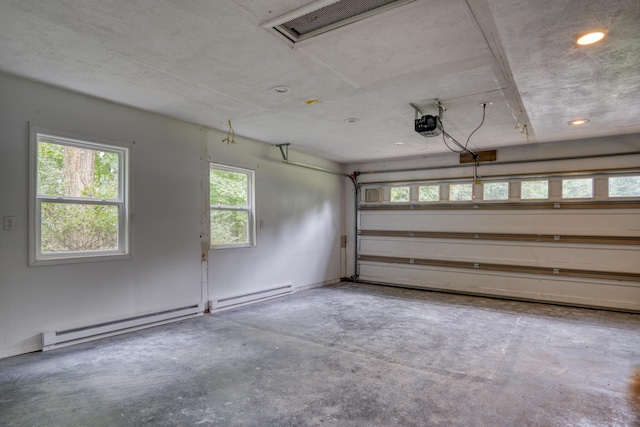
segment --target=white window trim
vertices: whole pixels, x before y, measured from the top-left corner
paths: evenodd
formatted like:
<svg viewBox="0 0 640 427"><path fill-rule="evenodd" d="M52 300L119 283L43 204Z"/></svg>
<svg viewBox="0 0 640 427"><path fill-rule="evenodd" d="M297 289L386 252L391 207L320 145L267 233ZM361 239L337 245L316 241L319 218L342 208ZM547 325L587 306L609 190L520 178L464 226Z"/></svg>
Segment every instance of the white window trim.
<svg viewBox="0 0 640 427"><path fill-rule="evenodd" d="M543 179L538 179L524 180L520 182L520 199L523 201L530 201L549 200L551 197L551 182L550 180L546 178L541 178ZM527 183L530 182L546 182L547 184L547 193L546 197L532 198L526 198L522 196L522 185L523 183Z"/></svg>
<svg viewBox="0 0 640 427"><path fill-rule="evenodd" d="M452 182L454 183L450 183L447 189L448 195L448 201L451 203L467 203L471 202L475 200L474 195L475 186L473 183L463 182ZM451 200L451 190L452 186L468 186L470 185L471 187L471 198L467 199L459 200Z"/></svg>
<svg viewBox="0 0 640 427"><path fill-rule="evenodd" d="M591 200L595 199L595 178L590 176L588 177L572 177L562 178L560 182L561 194L561 199L564 200L574 201ZM565 197L564 192L564 182L567 180L591 180L591 196L583 197Z"/></svg>
<svg viewBox="0 0 640 427"><path fill-rule="evenodd" d="M497 181L493 182L490 182L482 183L481 189L482 193L482 198L481 200L485 201L488 203L494 203L505 202L509 201L510 197L511 187L511 183L508 181ZM507 197L502 199L485 199L485 186L488 184L507 184Z"/></svg>
<svg viewBox="0 0 640 427"><path fill-rule="evenodd" d="M406 204L411 203L411 186L407 185L403 185L401 186L394 186L389 189L389 203L398 204ZM393 194L392 196L393 190L394 189L403 189L405 188L409 189L409 200L405 201L396 201L392 200Z"/></svg>
<svg viewBox="0 0 640 427"><path fill-rule="evenodd" d="M403 182L404 181L381 183L365 183L361 185L362 193L360 204L366 205L389 204L403 204L399 202L390 202L390 188L407 186L411 188L412 199L410 203L429 204L469 203L478 204L520 203L527 204L538 202L560 202L569 204L573 202L596 201L623 201L640 200L640 195L624 196L610 196L609 183L610 178L640 177L640 171L635 170L622 172L613 170L594 173L573 172L546 174L525 178L517 176L502 176L498 178L489 178L486 182L509 183L509 199L493 200L484 200L484 181L481 185L474 183L474 200L455 201L450 199L450 185L465 183L469 179L427 179L423 181ZM579 198L562 198L562 180L567 179L577 179L577 177L592 179L593 193L591 197ZM547 198L522 198L522 182L547 181ZM419 187L432 185L440 185L440 196L438 201L425 201L419 200ZM366 202L364 198L365 191L372 188L380 189L384 192L385 196L382 200L373 202Z"/></svg>
<svg viewBox="0 0 640 427"><path fill-rule="evenodd" d="M640 174L621 174L623 175L607 176L606 179L606 189L607 199L612 200L631 200L638 199L640 196L636 195L628 196L612 196L610 193L610 179L613 178L637 177L640 177Z"/></svg>
<svg viewBox="0 0 640 427"><path fill-rule="evenodd" d="M253 170L230 166L212 162L209 165L209 172L214 169L246 174L248 175L247 184L247 189L248 195L247 199L249 206L245 207L237 207L217 205L210 204L209 211L209 222L211 219L211 210L230 211L244 211L248 213L248 242L239 243L217 244L210 243L210 249L217 249L244 248L256 246L256 230L255 197L255 171ZM212 226L209 223L209 228Z"/></svg>
<svg viewBox="0 0 640 427"><path fill-rule="evenodd" d="M439 184L425 184L421 185L418 185L417 189L418 193L418 203L422 203L426 204L431 203L435 204L441 201L441 185ZM420 188L423 187L435 187L437 188L438 196L437 200L420 200Z"/></svg>
<svg viewBox="0 0 640 427"><path fill-rule="evenodd" d="M30 162L29 167L30 178L29 197L29 265L33 266L127 259L133 258L132 225L132 181L131 166L133 162L133 143L126 143L81 135L29 125ZM37 192L38 184L38 140L43 138L48 139L55 143L72 146L103 150L111 152L121 153L119 169L119 198L112 200L85 198L38 196ZM113 250L95 251L74 251L45 254L41 252L40 240L41 232L41 212L40 207L42 202L109 205L119 207L118 229L118 248Z"/></svg>

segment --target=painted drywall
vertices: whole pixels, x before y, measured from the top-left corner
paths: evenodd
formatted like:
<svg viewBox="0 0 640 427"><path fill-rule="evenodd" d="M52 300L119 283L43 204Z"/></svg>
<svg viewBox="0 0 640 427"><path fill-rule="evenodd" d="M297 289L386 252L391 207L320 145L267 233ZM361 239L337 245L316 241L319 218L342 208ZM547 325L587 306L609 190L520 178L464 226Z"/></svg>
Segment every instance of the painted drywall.
<svg viewBox="0 0 640 427"><path fill-rule="evenodd" d="M256 247L213 249L209 251L209 300L213 301L262 291L285 285L291 285L296 289L337 282L341 278L340 241L342 212L343 184L346 178L283 163L280 151L277 147L236 136L236 144L221 143L228 134L211 130L208 135L208 154L211 162L254 170L256 187L256 214L258 223ZM340 171L340 165L289 150L289 160Z"/></svg>
<svg viewBox="0 0 640 427"><path fill-rule="evenodd" d="M287 283L298 289L336 282L341 277L340 242L344 178L282 164L278 148L260 142L239 138L234 145L221 144L224 133L0 73L0 216L16 216L16 231L0 231L0 358L41 349L41 333L97 324L205 302L213 297L253 292ZM133 259L28 267L29 122L36 126L87 136L120 141L135 141L133 168ZM203 251L209 254L209 263L201 261L202 243L207 241L207 187L209 158L213 161L255 170L257 215L264 227L257 230L257 246L250 248ZM292 159L332 169L340 169L337 164L291 151ZM207 287L207 268L210 281Z"/></svg>
<svg viewBox="0 0 640 427"><path fill-rule="evenodd" d="M201 301L200 248L199 238L201 209L200 172L201 129L196 126L47 86L0 73L0 148L0 216L15 215L16 231L0 231L0 357L41 349L40 333L101 323L197 303ZM133 169L133 239L134 255L133 259L28 267L28 165L29 157L28 122L38 126L93 137L122 141L135 141Z"/></svg>

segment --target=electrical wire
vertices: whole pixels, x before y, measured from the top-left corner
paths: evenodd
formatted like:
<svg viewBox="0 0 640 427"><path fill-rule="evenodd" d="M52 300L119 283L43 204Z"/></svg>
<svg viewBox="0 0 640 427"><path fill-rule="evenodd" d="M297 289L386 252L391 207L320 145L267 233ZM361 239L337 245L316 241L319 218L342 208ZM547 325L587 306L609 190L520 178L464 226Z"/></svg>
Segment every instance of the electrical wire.
<svg viewBox="0 0 640 427"><path fill-rule="evenodd" d="M222 140L222 143L232 144L236 144L235 137L235 132L231 124L231 120L228 120L228 124L229 128L228 133L226 138Z"/></svg>
<svg viewBox="0 0 640 427"><path fill-rule="evenodd" d="M459 151L451 148L447 142L445 136L444 124L438 117L442 130L443 141L446 147L451 151L458 154L461 154L467 151L468 144L472 136L484 123L486 115L486 103L483 103L483 113L481 122L471 133L467 139L463 148Z"/></svg>
<svg viewBox="0 0 640 427"><path fill-rule="evenodd" d="M478 126L469 136L466 141L464 149L466 150L471 137L483 124L485 120L486 110L486 103L483 103L483 113L481 122Z"/></svg>

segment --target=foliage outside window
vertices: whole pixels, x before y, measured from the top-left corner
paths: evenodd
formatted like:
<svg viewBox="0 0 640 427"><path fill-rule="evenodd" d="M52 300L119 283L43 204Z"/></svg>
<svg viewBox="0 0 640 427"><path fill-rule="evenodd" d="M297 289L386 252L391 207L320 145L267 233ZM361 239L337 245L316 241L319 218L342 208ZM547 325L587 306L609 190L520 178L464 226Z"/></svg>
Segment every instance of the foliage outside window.
<svg viewBox="0 0 640 427"><path fill-rule="evenodd" d="M254 171L215 164L210 164L210 218L211 246L217 248L255 246L254 177Z"/></svg>
<svg viewBox="0 0 640 427"><path fill-rule="evenodd" d="M449 189L449 201L471 201L473 198L473 184L469 183L468 184L450 184Z"/></svg>
<svg viewBox="0 0 640 427"><path fill-rule="evenodd" d="M392 203L396 203L409 202L410 200L410 187L391 187L390 200Z"/></svg>
<svg viewBox="0 0 640 427"><path fill-rule="evenodd" d="M509 200L509 182L497 182L495 183L483 183L483 200Z"/></svg>
<svg viewBox="0 0 640 427"><path fill-rule="evenodd" d="M129 249L128 228L128 177L129 147L118 144L82 140L31 128L31 140L33 157L31 227L31 241L30 264L43 264L120 257L128 257Z"/></svg>
<svg viewBox="0 0 640 427"><path fill-rule="evenodd" d="M535 181L525 181L521 182L521 199L548 199L548 180L537 180Z"/></svg>
<svg viewBox="0 0 640 427"><path fill-rule="evenodd" d="M626 176L624 177L610 177L608 180L608 191L609 197L640 197L640 176Z"/></svg>
<svg viewBox="0 0 640 427"><path fill-rule="evenodd" d="M562 184L562 197L567 199L570 198L593 198L593 178L580 178L578 179L563 179Z"/></svg>
<svg viewBox="0 0 640 427"><path fill-rule="evenodd" d="M428 185L424 186L419 186L419 202L438 202L440 197L440 185Z"/></svg>

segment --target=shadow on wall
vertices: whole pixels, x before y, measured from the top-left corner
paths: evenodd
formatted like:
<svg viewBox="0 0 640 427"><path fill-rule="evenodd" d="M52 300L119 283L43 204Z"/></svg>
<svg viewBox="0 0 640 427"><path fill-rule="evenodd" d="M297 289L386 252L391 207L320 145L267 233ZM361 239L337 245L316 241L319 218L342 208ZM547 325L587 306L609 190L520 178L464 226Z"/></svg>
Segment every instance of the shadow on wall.
<svg viewBox="0 0 640 427"><path fill-rule="evenodd" d="M272 257L274 268L286 271L293 266L301 267L299 284L311 284L339 277L339 229L338 218L335 216L330 201L325 201L320 205L306 211L298 217L291 218L286 225L279 227L278 234L275 238L277 248ZM333 267L338 276L334 277L330 276ZM335 252L336 259L331 259ZM331 265L335 261L335 266Z"/></svg>

